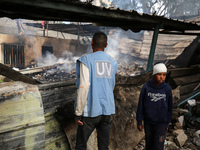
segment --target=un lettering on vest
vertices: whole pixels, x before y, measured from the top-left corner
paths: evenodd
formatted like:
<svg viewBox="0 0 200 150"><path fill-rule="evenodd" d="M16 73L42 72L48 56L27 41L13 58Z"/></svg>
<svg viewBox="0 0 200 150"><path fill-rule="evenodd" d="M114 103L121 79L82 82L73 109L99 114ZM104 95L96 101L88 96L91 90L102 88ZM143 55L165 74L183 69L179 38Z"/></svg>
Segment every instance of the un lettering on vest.
<svg viewBox="0 0 200 150"><path fill-rule="evenodd" d="M95 61L95 63L96 77L99 78L104 77L111 78L112 70L112 63L107 61Z"/></svg>

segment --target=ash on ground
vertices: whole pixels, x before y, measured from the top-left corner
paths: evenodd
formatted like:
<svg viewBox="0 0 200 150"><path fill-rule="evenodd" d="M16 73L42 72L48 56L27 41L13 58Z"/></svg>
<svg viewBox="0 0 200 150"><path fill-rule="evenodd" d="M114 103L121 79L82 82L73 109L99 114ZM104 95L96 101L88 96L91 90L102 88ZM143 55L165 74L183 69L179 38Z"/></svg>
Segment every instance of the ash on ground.
<svg viewBox="0 0 200 150"><path fill-rule="evenodd" d="M58 82L66 80L75 79L76 79L76 71L77 70L73 69L70 71L68 71L64 69L59 67L60 66L55 65L53 68L52 66L49 68L44 68L43 71L33 74L28 75L30 76L34 79L41 82L41 83L52 82ZM116 75L119 76L136 76L145 73L145 71L143 67L136 64L129 65L121 63L120 65L119 63L118 69Z"/></svg>
<svg viewBox="0 0 200 150"><path fill-rule="evenodd" d="M36 80L42 82L40 83L51 82L58 82L72 79L76 79L76 72L74 68L72 71L69 71L63 70L56 68L49 70L43 70L43 71L32 76L32 78Z"/></svg>

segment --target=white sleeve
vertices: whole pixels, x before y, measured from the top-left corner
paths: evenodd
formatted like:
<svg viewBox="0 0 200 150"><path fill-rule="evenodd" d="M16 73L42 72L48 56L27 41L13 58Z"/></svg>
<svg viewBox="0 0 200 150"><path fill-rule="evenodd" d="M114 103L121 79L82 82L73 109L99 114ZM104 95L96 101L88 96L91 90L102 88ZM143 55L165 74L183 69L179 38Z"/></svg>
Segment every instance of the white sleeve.
<svg viewBox="0 0 200 150"><path fill-rule="evenodd" d="M80 81L78 93L77 100L76 109L75 107L75 112L76 116L82 116L85 105L87 100L90 84L89 69L85 64L81 63L80 64Z"/></svg>

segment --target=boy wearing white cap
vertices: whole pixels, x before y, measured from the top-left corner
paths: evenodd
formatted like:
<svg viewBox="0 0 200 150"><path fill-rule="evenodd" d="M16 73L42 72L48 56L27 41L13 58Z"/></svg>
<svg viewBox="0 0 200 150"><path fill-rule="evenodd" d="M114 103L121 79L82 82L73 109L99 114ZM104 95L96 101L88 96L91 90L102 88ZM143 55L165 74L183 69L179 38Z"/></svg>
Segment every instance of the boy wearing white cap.
<svg viewBox="0 0 200 150"><path fill-rule="evenodd" d="M172 92L170 86L165 83L165 82L167 71L166 65L162 63L158 63L153 66L153 78L143 85L140 95L139 100L136 117L139 132L143 130L142 120L143 122L144 120L145 137L146 145L146 150L164 150L165 133L168 129L168 126L171 121L173 105Z"/></svg>

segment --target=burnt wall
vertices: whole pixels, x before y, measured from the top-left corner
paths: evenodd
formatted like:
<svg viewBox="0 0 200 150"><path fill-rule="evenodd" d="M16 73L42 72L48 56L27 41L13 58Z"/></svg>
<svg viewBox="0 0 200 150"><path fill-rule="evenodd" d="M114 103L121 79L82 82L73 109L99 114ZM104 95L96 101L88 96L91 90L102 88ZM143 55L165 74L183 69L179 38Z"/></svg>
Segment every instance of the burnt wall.
<svg viewBox="0 0 200 150"><path fill-rule="evenodd" d="M3 63L4 63L4 55L3 44L23 45L24 45L24 54L25 62L24 66L27 67L30 63L32 60L36 60L41 57L42 57L42 46L52 46L54 55L58 58L61 57L62 53L66 51L70 51L71 52L75 55L80 55L84 53L87 48L87 45L81 45L78 40L63 39L59 39L47 37L26 36L24 34L23 36L13 35L0 34L0 45L1 43L0 50L0 62Z"/></svg>

